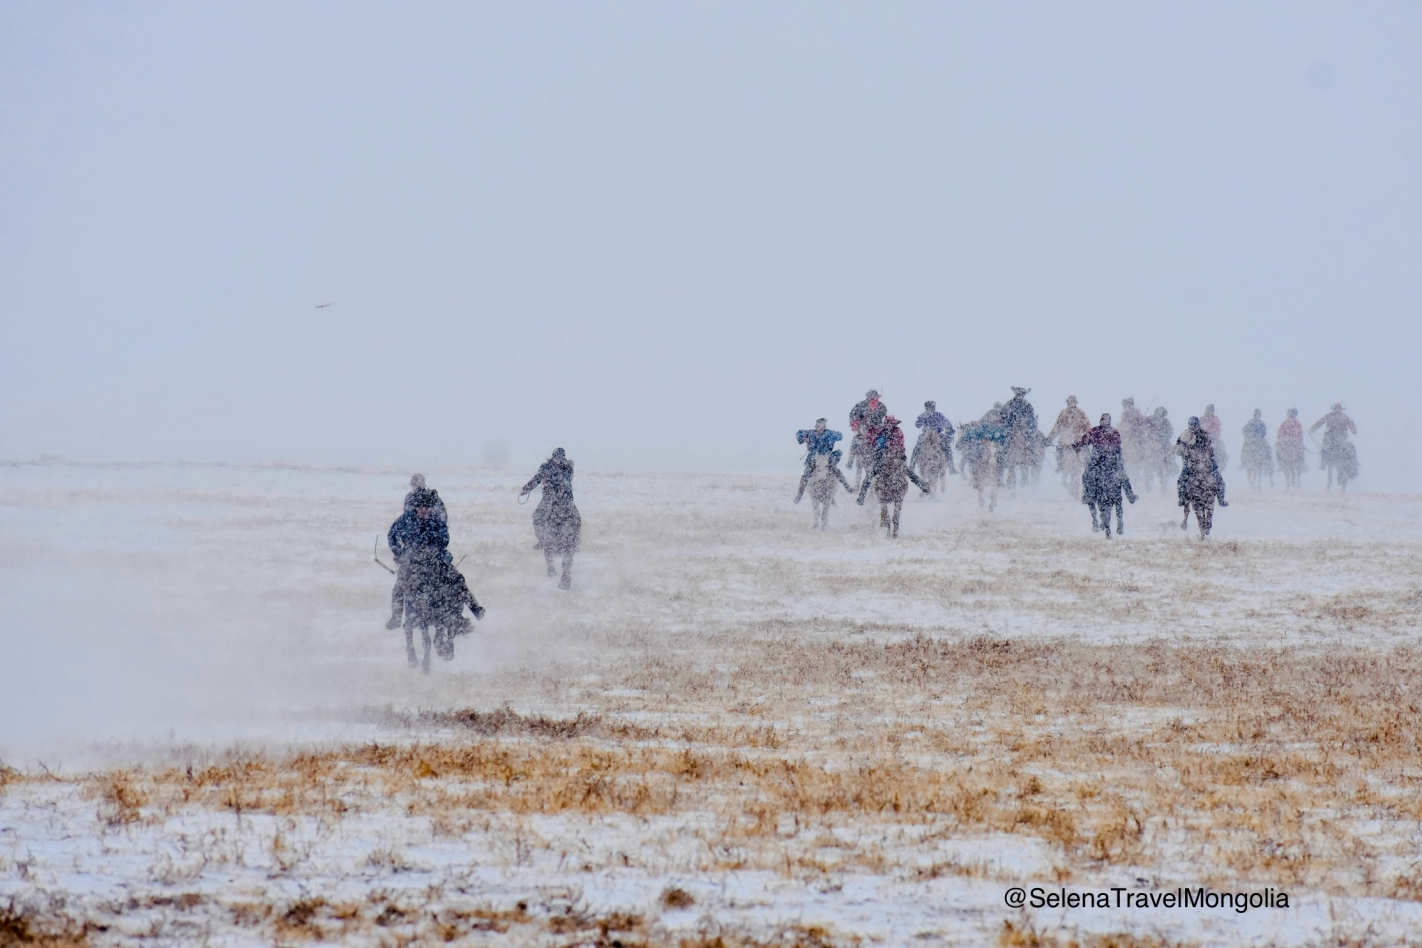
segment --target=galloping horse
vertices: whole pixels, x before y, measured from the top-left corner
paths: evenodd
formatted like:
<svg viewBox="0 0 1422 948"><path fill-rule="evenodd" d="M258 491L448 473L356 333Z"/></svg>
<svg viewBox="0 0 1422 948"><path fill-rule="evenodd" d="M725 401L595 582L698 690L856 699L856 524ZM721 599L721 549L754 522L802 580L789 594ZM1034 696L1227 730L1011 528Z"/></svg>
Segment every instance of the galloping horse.
<svg viewBox="0 0 1422 948"><path fill-rule="evenodd" d="M865 478L870 475L874 460L874 440L867 425L860 425L855 431L851 440L846 469L855 470L854 489L858 490Z"/></svg>
<svg viewBox="0 0 1422 948"><path fill-rule="evenodd" d="M937 429L928 428L923 431L914 447L910 464L910 470L917 470L923 482L928 485L929 492L943 489L946 485L946 474L949 463L949 452L951 448L945 441L942 434Z"/></svg>
<svg viewBox="0 0 1422 948"><path fill-rule="evenodd" d="M439 554L412 559L409 565L410 574L404 597L404 626L408 664L414 668L417 658L412 636L415 628L421 629L423 649L422 670L429 673L431 644L442 659L451 660L454 655L454 636L469 633L471 625L462 608L467 603L476 618L482 618L484 611L470 591L463 575Z"/></svg>
<svg viewBox="0 0 1422 948"><path fill-rule="evenodd" d="M807 484L807 490L812 501L814 520L811 528L827 528L829 510L834 504L834 497L837 485L842 484L842 476L835 469L832 463L833 457L827 453L814 457L814 467Z"/></svg>
<svg viewBox="0 0 1422 948"><path fill-rule="evenodd" d="M857 502L863 506L868 489L873 486L880 505L880 526L886 528L889 538L898 537L899 519L910 479L927 494L928 486L910 470L905 456L899 450L887 450L880 457L860 488ZM889 512L890 504L894 508L891 516Z"/></svg>
<svg viewBox="0 0 1422 948"><path fill-rule="evenodd" d="M1336 475L1339 490L1346 491L1347 482L1358 475L1358 463L1355 445L1345 437L1331 442L1326 436L1321 453L1321 461L1328 474L1327 489L1331 490Z"/></svg>

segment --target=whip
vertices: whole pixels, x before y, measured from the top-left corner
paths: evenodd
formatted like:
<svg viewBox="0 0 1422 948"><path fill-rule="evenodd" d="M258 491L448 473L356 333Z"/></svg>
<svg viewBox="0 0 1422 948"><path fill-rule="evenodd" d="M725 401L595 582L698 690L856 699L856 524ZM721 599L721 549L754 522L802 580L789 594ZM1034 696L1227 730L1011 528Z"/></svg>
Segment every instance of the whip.
<svg viewBox="0 0 1422 948"><path fill-rule="evenodd" d="M376 535L373 552L374 556L374 562L391 574L396 575L397 571L388 566L379 559L378 552L379 534Z"/></svg>

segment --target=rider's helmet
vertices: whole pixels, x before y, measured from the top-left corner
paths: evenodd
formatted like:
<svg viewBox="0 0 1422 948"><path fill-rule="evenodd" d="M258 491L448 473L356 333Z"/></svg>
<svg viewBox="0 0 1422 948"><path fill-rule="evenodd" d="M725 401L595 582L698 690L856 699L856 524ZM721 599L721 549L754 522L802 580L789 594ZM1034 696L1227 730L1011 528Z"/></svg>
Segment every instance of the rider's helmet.
<svg viewBox="0 0 1422 948"><path fill-rule="evenodd" d="M1066 401L1068 406L1075 406L1077 403L1077 397L1074 395L1069 395Z"/></svg>
<svg viewBox="0 0 1422 948"><path fill-rule="evenodd" d="M424 475L419 473L411 475L410 483L411 488L415 490L423 490L426 486L426 480Z"/></svg>
<svg viewBox="0 0 1422 948"><path fill-rule="evenodd" d="M877 399L879 396L879 391L872 389L866 392L866 398L873 399Z"/></svg>
<svg viewBox="0 0 1422 948"><path fill-rule="evenodd" d="M1288 417L1292 418L1297 416L1298 412L1298 408L1290 408L1287 412Z"/></svg>
<svg viewBox="0 0 1422 948"><path fill-rule="evenodd" d="M1111 427L1112 419L1110 413L1103 413L1100 420L1100 427Z"/></svg>
<svg viewBox="0 0 1422 948"><path fill-rule="evenodd" d="M1134 405L1134 397L1128 397L1124 399L1123 398L1122 403L1123 407L1130 406Z"/></svg>
<svg viewBox="0 0 1422 948"><path fill-rule="evenodd" d="M925 402L924 406L926 410L931 412L936 410L936 403L930 400Z"/></svg>

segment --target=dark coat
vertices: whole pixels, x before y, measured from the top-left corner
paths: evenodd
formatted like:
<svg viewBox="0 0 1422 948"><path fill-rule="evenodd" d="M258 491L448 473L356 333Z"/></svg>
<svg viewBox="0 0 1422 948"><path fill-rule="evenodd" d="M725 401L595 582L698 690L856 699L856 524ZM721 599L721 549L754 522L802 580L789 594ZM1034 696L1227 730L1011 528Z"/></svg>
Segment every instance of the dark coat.
<svg viewBox="0 0 1422 948"><path fill-rule="evenodd" d="M1179 502L1182 507L1191 504L1212 504L1223 491L1223 480L1218 468L1212 440L1202 427L1187 428L1176 442L1176 452L1182 457L1182 469L1178 483Z"/></svg>
<svg viewBox="0 0 1422 948"><path fill-rule="evenodd" d="M1090 449L1090 455L1083 473L1083 503L1114 505L1121 503L1123 491L1128 497L1133 493L1124 467L1122 452L1122 437L1119 431L1108 426L1102 425L1091 429L1078 445L1078 449Z"/></svg>
<svg viewBox="0 0 1422 948"><path fill-rule="evenodd" d="M881 399L876 405L871 406L869 400L866 398L854 406L849 415L850 424L852 429L858 431L861 427L876 428L881 427L888 415L887 408Z"/></svg>
<svg viewBox="0 0 1422 948"><path fill-rule="evenodd" d="M542 497L533 517L536 536L546 551L556 554L576 552L580 544L581 519L573 498L573 462L565 457L555 456L542 464L535 475L522 489L523 494L530 492L537 486L542 486Z"/></svg>
<svg viewBox="0 0 1422 948"><path fill-rule="evenodd" d="M443 523L447 523L447 510L436 490L423 488L410 491L405 498L403 508L404 513L413 513L415 509L415 502L417 498L425 499L430 502L433 517Z"/></svg>
<svg viewBox="0 0 1422 948"><path fill-rule="evenodd" d="M413 510L402 514L392 525L387 536L387 541L395 558L402 562L408 558L422 559L447 556L449 536L447 525L433 515L423 520Z"/></svg>

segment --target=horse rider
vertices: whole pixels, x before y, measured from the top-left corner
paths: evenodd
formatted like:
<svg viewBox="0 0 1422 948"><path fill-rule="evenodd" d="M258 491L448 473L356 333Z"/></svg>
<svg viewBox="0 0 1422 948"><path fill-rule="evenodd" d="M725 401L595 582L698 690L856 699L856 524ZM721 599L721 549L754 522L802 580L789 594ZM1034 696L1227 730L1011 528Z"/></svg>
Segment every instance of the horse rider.
<svg viewBox="0 0 1422 948"><path fill-rule="evenodd" d="M1348 440L1348 433L1357 434L1356 424L1344 413L1344 404L1335 402L1331 408L1330 412L1314 423L1309 429L1309 435L1323 427L1324 435L1320 452L1320 469L1326 468L1329 461Z"/></svg>
<svg viewBox="0 0 1422 948"><path fill-rule="evenodd" d="M1019 466L1031 466L1035 452L1034 437L1037 433L1037 421L1034 409L1024 398L1031 390L1014 386L1012 390L1014 395L1002 409L1002 419L1008 438L1005 465L1009 487L1016 487L1016 473Z"/></svg>
<svg viewBox="0 0 1422 948"><path fill-rule="evenodd" d="M541 500L532 517L537 539L535 548L543 550L549 578L558 574L554 564L554 556L562 556L562 572L559 588L566 590L571 588L571 568L574 554L580 548L581 518L574 501L572 484L573 474L573 462L567 458L564 448L555 448L550 458L541 465L533 477L521 489L520 496L526 495L542 484Z"/></svg>
<svg viewBox="0 0 1422 948"><path fill-rule="evenodd" d="M1174 428L1168 417L1167 409L1161 406L1155 408L1152 414L1145 419L1144 426L1146 453L1144 484L1146 490L1150 490L1153 476L1158 478L1162 489L1165 490L1167 477L1172 467L1171 459L1174 436Z"/></svg>
<svg viewBox="0 0 1422 948"><path fill-rule="evenodd" d="M1128 397L1122 400L1122 412L1118 428L1122 441L1122 456L1123 464L1127 470L1139 470L1144 454L1145 415L1137 408L1133 397Z"/></svg>
<svg viewBox="0 0 1422 948"><path fill-rule="evenodd" d="M1210 439L1215 455L1217 464L1221 468L1227 468L1228 455L1221 438L1222 424L1215 412L1214 404L1208 404L1203 415L1199 416L1200 427Z"/></svg>
<svg viewBox="0 0 1422 948"><path fill-rule="evenodd" d="M936 410L936 403L930 400L924 403L925 411L915 420L915 427L924 431L931 430L937 431L941 435L947 462L947 468L950 473L957 474L953 458L952 448L955 429L949 420L941 413Z"/></svg>
<svg viewBox="0 0 1422 948"><path fill-rule="evenodd" d="M449 535L446 522L438 517L435 511L443 506L435 492L426 488L415 488L406 499L406 509L392 525L387 535L387 542L398 566L396 581L392 594L392 614L386 625L388 629L397 628L401 623L406 598L419 572L424 571L434 562L451 563L452 558L448 551Z"/></svg>
<svg viewBox="0 0 1422 948"><path fill-rule="evenodd" d="M799 503L809 482L815 471L817 459L821 456L827 456L830 471L849 493L853 491L837 465L843 454L834 444L843 438L841 432L827 429L827 419L818 418L813 429L796 431L796 442L807 447L804 470L794 502Z"/></svg>
<svg viewBox="0 0 1422 948"><path fill-rule="evenodd" d="M871 389L866 393L866 397L852 408L849 416L851 432L858 433L861 427L869 429L876 429L882 426L887 415L887 408L880 400L878 391Z"/></svg>
<svg viewBox="0 0 1422 948"><path fill-rule="evenodd" d="M866 397L852 408L849 414L851 446L848 466L853 469L858 462L861 477L873 466L873 444L887 415L887 409L880 399L878 391L871 389L866 393Z"/></svg>
<svg viewBox="0 0 1422 948"><path fill-rule="evenodd" d="M1076 396L1072 395L1066 399L1066 407L1060 412L1047 436L1047 441L1051 442L1060 436L1055 449L1056 457L1056 469L1059 474L1062 470L1065 449L1080 442L1091 428L1085 412L1079 408Z"/></svg>
<svg viewBox="0 0 1422 948"><path fill-rule="evenodd" d="M1306 454L1303 429L1299 421L1297 408L1289 408L1286 419L1279 425L1276 433L1275 454L1280 468L1284 473L1287 487L1299 487L1299 475L1304 471Z"/></svg>
<svg viewBox="0 0 1422 948"><path fill-rule="evenodd" d="M1178 483L1178 502L1185 510L1182 528L1187 525L1191 506L1195 508L1202 538L1208 536L1212 525L1213 505L1216 500L1222 508L1229 506L1225 498L1225 484L1218 465L1212 440L1202 425L1202 419L1193 416L1188 419L1187 428L1176 441L1175 450L1182 458L1182 468Z"/></svg>
<svg viewBox="0 0 1422 948"><path fill-rule="evenodd" d="M888 451L894 451L900 454L906 454L906 449L904 433L899 427L900 423L896 417L888 415L878 430L874 443L874 457L876 461Z"/></svg>
<svg viewBox="0 0 1422 948"><path fill-rule="evenodd" d="M1243 426L1242 433L1241 467L1246 470L1251 485L1257 489L1262 488L1262 478L1267 473L1272 485L1274 465L1274 453L1267 441L1268 425L1262 420L1262 409L1255 408L1250 421Z"/></svg>
<svg viewBox="0 0 1422 948"><path fill-rule="evenodd" d="M1111 508L1115 508L1118 535L1124 531L1122 492L1133 505L1137 500L1124 465L1122 449L1122 436L1118 430L1112 427L1110 414L1103 414L1097 427L1092 428L1073 446L1078 450L1084 447L1091 447L1091 454L1083 475L1083 501L1091 510L1093 532L1098 529L1098 507L1100 512L1100 528L1109 540L1111 533Z"/></svg>

